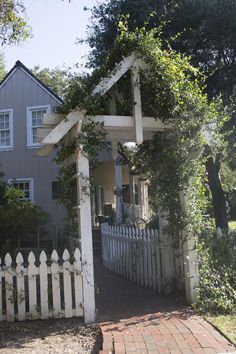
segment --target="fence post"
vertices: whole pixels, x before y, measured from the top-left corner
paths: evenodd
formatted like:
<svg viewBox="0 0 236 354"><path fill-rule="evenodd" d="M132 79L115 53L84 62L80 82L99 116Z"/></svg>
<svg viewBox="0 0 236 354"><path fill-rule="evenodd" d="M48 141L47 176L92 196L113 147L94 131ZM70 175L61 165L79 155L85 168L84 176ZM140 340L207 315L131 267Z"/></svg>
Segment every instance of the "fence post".
<svg viewBox="0 0 236 354"><path fill-rule="evenodd" d="M5 280L6 300L6 313L7 321L14 321L14 293L13 284L12 265L12 259L9 253L7 253L5 257Z"/></svg>
<svg viewBox="0 0 236 354"><path fill-rule="evenodd" d="M17 277L16 275L17 291L17 296L18 316L18 320L21 321L25 320L26 316L25 297L25 285L24 281L25 269L23 265L23 257L21 253L18 253L16 259L16 271Z"/></svg>
<svg viewBox="0 0 236 354"><path fill-rule="evenodd" d="M44 319L48 317L48 285L47 266L47 257L45 252L43 251L42 251L39 258L40 262L39 270L40 280L40 305L41 315L41 319Z"/></svg>
<svg viewBox="0 0 236 354"><path fill-rule="evenodd" d="M36 282L36 275L35 256L33 252L32 251L29 253L28 260L29 265L28 268L28 279L29 299L29 313L33 320L37 318L37 301Z"/></svg>
<svg viewBox="0 0 236 354"><path fill-rule="evenodd" d="M58 255L56 251L57 250L53 250L51 257L51 262L52 262L51 266L52 284L52 292L53 308L53 312L57 317L61 317L61 307L60 288L60 274L59 276L60 268L58 262Z"/></svg>

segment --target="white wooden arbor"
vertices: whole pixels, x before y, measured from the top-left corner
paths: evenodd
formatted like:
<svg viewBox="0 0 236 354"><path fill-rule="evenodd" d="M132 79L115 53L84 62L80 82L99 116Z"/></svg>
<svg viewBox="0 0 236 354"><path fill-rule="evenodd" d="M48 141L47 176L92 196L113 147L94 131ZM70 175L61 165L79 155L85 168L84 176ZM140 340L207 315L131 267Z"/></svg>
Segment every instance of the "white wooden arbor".
<svg viewBox="0 0 236 354"><path fill-rule="evenodd" d="M117 142L131 141L140 144L145 140L151 140L156 132L171 129L170 125L165 124L156 117L145 117L142 113L142 107L140 87L140 70L149 70L147 65L135 52L125 58L104 78L100 82L94 89L91 94L105 95L110 90L110 97L109 106L110 115L99 115L91 116L87 115L85 110L81 109L73 111L66 115L52 114L44 114L42 128L38 128L38 139L44 145L37 155L42 156L46 156L52 151L55 145L62 139L67 142L78 136L83 123L89 120L102 123L107 133L106 140L112 143L113 156L115 160L117 156ZM92 230L91 219L87 216L91 214L91 209L89 191L89 184L87 183L89 176L89 161L83 154L81 145L76 150L73 156L65 162L68 165L76 162L77 196L78 223L79 227L78 233L81 243L82 271L84 275L83 280L84 315L86 323L93 322L95 318L94 284L92 242ZM128 70L131 70L131 85L133 101L132 112L132 116L122 116L116 115L115 96L114 86ZM115 174L118 186L121 186L121 170L119 164L115 164ZM117 197L116 206L118 212L120 205L120 201ZM186 285L187 292L190 285ZM190 301L193 301L192 295Z"/></svg>

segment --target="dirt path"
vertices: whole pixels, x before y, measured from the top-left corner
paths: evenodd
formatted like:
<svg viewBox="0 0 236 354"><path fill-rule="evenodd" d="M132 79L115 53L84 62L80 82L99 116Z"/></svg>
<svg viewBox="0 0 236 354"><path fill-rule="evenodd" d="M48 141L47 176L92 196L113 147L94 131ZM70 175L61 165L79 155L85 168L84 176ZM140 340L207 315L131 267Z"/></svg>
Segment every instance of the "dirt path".
<svg viewBox="0 0 236 354"><path fill-rule="evenodd" d="M56 354L68 353L79 354L98 354L101 343L100 329L97 325L89 326L84 326L80 320L76 318L71 319L60 319L32 321L8 323L4 322L0 323L0 353L10 354Z"/></svg>

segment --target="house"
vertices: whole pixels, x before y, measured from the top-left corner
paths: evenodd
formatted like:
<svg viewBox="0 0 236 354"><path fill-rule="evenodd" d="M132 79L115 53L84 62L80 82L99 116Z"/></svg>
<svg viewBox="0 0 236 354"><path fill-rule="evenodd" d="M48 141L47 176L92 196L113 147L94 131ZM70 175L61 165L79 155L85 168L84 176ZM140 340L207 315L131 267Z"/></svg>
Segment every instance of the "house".
<svg viewBox="0 0 236 354"><path fill-rule="evenodd" d="M53 161L54 155L52 154L44 158L38 158L37 153L41 146L37 139L36 134L37 128L41 126L42 117L44 113L51 113L62 103L62 99L53 92L18 60L15 65L8 73L0 84L0 163L4 173L5 180L24 192L26 199L35 203L44 209L48 213L49 217L47 228L38 235L37 246L44 247L50 243L50 247L55 246L52 243L64 223L64 209L58 204L57 185L58 167ZM36 247L35 243L30 246Z"/></svg>

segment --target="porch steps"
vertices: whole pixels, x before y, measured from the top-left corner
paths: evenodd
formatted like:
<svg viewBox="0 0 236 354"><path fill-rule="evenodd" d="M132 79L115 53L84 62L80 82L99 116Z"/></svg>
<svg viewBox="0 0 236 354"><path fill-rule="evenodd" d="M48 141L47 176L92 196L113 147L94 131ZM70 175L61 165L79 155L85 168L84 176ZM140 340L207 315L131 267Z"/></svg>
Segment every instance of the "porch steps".
<svg viewBox="0 0 236 354"><path fill-rule="evenodd" d="M100 227L94 227L92 231L93 247L93 253L94 257L97 257L102 255L101 237L101 231Z"/></svg>

